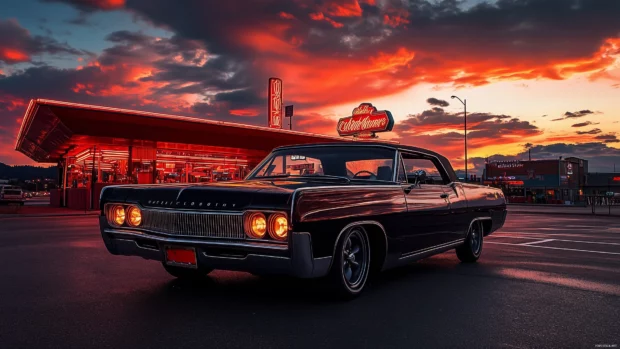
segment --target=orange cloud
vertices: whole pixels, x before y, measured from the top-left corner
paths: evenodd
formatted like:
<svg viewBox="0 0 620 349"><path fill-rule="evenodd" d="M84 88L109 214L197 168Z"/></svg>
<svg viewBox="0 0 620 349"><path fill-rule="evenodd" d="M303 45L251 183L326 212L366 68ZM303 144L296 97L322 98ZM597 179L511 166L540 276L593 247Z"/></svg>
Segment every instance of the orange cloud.
<svg viewBox="0 0 620 349"><path fill-rule="evenodd" d="M280 12L279 15L281 18L288 19L293 19L295 18L292 14L284 12Z"/></svg>
<svg viewBox="0 0 620 349"><path fill-rule="evenodd" d="M296 59L289 59L285 61L266 59L258 59L257 63L265 66L269 66L272 71L276 71L283 81L287 96L299 103L320 103L325 106L341 104L374 97L390 95L412 85L413 81L394 81L394 75L401 69L406 69L415 56L413 52L401 48L393 52L377 52L374 57L313 57L305 54Z"/></svg>
<svg viewBox="0 0 620 349"><path fill-rule="evenodd" d="M333 2L329 2L323 6L324 12L331 16L340 17L358 17L362 16L362 8L357 0L345 0L347 1Z"/></svg>
<svg viewBox="0 0 620 349"><path fill-rule="evenodd" d="M252 117L257 116L259 115L259 111L257 109L251 108L249 109L234 109L229 111L229 112L231 115L240 116Z"/></svg>
<svg viewBox="0 0 620 349"><path fill-rule="evenodd" d="M125 3L125 0L93 0L93 5L104 10L111 10L120 8L124 7Z"/></svg>
<svg viewBox="0 0 620 349"><path fill-rule="evenodd" d="M323 16L325 15L321 12L316 12L318 13L310 13L309 16L312 20L319 21L325 21L329 23L335 28L340 28L344 26L344 24L337 22L330 18Z"/></svg>
<svg viewBox="0 0 620 349"><path fill-rule="evenodd" d="M7 62L13 63L26 62L30 60L30 56L24 51L18 50L20 49L6 48L0 48L0 59L1 59Z"/></svg>
<svg viewBox="0 0 620 349"><path fill-rule="evenodd" d="M390 26L395 28L402 25L408 24L410 23L408 19L409 15L408 11L404 9L389 9L385 15L384 13L383 19L383 23Z"/></svg>

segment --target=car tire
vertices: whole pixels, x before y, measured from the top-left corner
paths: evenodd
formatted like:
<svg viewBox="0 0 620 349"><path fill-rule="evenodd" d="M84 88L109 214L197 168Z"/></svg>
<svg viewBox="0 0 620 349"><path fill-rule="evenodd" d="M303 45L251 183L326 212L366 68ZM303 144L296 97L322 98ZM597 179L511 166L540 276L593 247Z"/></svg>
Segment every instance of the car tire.
<svg viewBox="0 0 620 349"><path fill-rule="evenodd" d="M171 275L179 279L184 280L199 281L205 279L207 274L211 272L214 269L203 268L193 269L169 265L164 262L162 264L165 270Z"/></svg>
<svg viewBox="0 0 620 349"><path fill-rule="evenodd" d="M367 282L370 270L371 257L370 242L366 230L361 226L354 226L343 233L337 244L334 257L328 278L331 287L339 297L350 299L357 297L363 290Z"/></svg>
<svg viewBox="0 0 620 349"><path fill-rule="evenodd" d="M468 263L472 263L476 262L479 258L481 254L483 246L483 236L484 234L482 222L478 220L472 223L471 225L464 244L456 248L456 252L457 256L461 262Z"/></svg>

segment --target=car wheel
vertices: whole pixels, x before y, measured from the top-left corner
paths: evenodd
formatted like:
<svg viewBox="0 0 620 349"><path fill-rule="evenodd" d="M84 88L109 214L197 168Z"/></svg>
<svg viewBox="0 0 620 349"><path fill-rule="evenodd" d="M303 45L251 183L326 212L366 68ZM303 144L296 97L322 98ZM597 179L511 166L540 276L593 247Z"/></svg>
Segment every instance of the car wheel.
<svg viewBox="0 0 620 349"><path fill-rule="evenodd" d="M331 284L338 294L347 298L352 298L360 294L364 288L368 278L370 267L370 245L367 233L364 228L360 226L356 226L343 233L341 239L338 241L330 273Z"/></svg>
<svg viewBox="0 0 620 349"><path fill-rule="evenodd" d="M463 262L467 263L471 263L476 262L479 258L481 254L483 245L483 227L481 221L475 221L471 226L464 244L456 248L456 253L458 258Z"/></svg>
<svg viewBox="0 0 620 349"><path fill-rule="evenodd" d="M206 275L212 271L212 269L201 268L195 269L180 267L169 265L163 262L162 264L165 270L171 275L179 279L186 280L192 280L197 281L205 279Z"/></svg>

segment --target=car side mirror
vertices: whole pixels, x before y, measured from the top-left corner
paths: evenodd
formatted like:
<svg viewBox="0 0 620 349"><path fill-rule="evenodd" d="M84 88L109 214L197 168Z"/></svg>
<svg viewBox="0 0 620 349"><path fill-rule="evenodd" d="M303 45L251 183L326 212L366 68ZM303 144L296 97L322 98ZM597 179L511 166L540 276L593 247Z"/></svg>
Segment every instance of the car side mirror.
<svg viewBox="0 0 620 349"><path fill-rule="evenodd" d="M415 177L414 185L419 186L421 182L425 182L427 178L427 175L425 171L423 170L418 170L414 172L414 179Z"/></svg>

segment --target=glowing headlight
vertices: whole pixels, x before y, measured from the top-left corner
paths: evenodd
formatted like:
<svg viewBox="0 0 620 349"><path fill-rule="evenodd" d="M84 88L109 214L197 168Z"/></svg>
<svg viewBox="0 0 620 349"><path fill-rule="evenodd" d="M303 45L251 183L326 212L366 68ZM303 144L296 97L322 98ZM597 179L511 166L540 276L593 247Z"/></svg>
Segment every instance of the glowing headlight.
<svg viewBox="0 0 620 349"><path fill-rule="evenodd" d="M112 223L119 226L123 225L125 221L126 216L124 207L120 205L116 205L111 208L110 213Z"/></svg>
<svg viewBox="0 0 620 349"><path fill-rule="evenodd" d="M131 226L136 227L140 225L142 220L141 210L138 207L132 206L127 210L127 223Z"/></svg>
<svg viewBox="0 0 620 349"><path fill-rule="evenodd" d="M286 240L288 233L288 221L285 215L281 213L275 213L270 216L269 221L269 234L272 239L278 240L283 241L281 240Z"/></svg>
<svg viewBox="0 0 620 349"><path fill-rule="evenodd" d="M263 238L267 231L267 221L264 214L260 213L261 212L257 212L249 215L246 221L245 228L246 233L249 237L254 238Z"/></svg>

